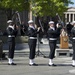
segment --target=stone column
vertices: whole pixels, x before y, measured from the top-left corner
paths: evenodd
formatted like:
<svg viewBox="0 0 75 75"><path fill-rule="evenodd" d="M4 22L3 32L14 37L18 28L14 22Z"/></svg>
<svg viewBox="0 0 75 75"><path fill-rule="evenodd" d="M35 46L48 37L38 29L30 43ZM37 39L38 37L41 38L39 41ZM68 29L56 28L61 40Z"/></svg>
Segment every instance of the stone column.
<svg viewBox="0 0 75 75"><path fill-rule="evenodd" d="M69 22L71 22L71 14L69 12Z"/></svg>
<svg viewBox="0 0 75 75"><path fill-rule="evenodd" d="M73 22L74 20L74 12L73 14Z"/></svg>
<svg viewBox="0 0 75 75"><path fill-rule="evenodd" d="M67 23L67 13L65 13L65 23Z"/></svg>

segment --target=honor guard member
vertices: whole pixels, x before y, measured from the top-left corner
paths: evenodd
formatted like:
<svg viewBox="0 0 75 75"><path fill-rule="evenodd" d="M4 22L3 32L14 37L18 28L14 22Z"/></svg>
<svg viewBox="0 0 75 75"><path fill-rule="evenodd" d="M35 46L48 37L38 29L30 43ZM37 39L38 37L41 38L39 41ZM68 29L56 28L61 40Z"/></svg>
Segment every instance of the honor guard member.
<svg viewBox="0 0 75 75"><path fill-rule="evenodd" d="M15 38L17 34L17 30L13 24L13 21L11 20L9 20L7 21L8 25L7 29L8 39L9 48L8 59L8 65L16 65L13 60L14 56L15 44Z"/></svg>
<svg viewBox="0 0 75 75"><path fill-rule="evenodd" d="M36 65L34 61L35 55L36 50L35 52L36 47L37 37L37 35L40 29L40 27L37 29L35 28L34 23L31 19L30 21L28 21L29 26L28 29L28 34L29 38L28 43L30 51L29 60L30 58L29 63L29 65L32 66L37 66L37 63Z"/></svg>
<svg viewBox="0 0 75 75"><path fill-rule="evenodd" d="M54 24L54 23L55 22L51 21L49 23L49 28L47 32L49 43L50 50L49 59L49 64L47 65L51 66L55 66L57 65L53 64L52 60L53 60L55 53L56 46L57 38L60 34L60 28L58 24L56 30Z"/></svg>
<svg viewBox="0 0 75 75"><path fill-rule="evenodd" d="M73 21L73 28L71 30L71 37L73 50L73 54L72 61L73 59L72 66L75 67L75 21Z"/></svg>

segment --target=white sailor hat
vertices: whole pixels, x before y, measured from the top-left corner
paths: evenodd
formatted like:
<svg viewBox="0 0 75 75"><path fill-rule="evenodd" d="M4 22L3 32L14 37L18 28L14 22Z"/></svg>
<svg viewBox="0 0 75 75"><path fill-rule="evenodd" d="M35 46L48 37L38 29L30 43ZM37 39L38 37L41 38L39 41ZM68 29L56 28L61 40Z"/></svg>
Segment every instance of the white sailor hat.
<svg viewBox="0 0 75 75"><path fill-rule="evenodd" d="M12 23L13 21L12 20L8 20L7 23Z"/></svg>
<svg viewBox="0 0 75 75"><path fill-rule="evenodd" d="M33 20L29 20L28 23L28 24L33 23L34 23Z"/></svg>
<svg viewBox="0 0 75 75"><path fill-rule="evenodd" d="M75 21L73 21L72 24L75 24Z"/></svg>
<svg viewBox="0 0 75 75"><path fill-rule="evenodd" d="M49 24L54 24L54 21L50 21Z"/></svg>

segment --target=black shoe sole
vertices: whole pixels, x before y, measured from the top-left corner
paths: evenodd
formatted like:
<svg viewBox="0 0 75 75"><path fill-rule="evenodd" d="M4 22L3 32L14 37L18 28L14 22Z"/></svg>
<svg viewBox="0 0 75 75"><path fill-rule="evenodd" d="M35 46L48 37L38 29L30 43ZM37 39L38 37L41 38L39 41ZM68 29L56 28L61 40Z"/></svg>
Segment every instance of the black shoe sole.
<svg viewBox="0 0 75 75"><path fill-rule="evenodd" d="M38 64L29 64L29 66L38 66Z"/></svg>
<svg viewBox="0 0 75 75"><path fill-rule="evenodd" d="M9 64L8 62L8 65L18 65L14 63Z"/></svg>
<svg viewBox="0 0 75 75"><path fill-rule="evenodd" d="M58 66L54 64L50 65L48 63L48 66Z"/></svg>
<svg viewBox="0 0 75 75"><path fill-rule="evenodd" d="M75 67L75 65L72 65L72 67Z"/></svg>

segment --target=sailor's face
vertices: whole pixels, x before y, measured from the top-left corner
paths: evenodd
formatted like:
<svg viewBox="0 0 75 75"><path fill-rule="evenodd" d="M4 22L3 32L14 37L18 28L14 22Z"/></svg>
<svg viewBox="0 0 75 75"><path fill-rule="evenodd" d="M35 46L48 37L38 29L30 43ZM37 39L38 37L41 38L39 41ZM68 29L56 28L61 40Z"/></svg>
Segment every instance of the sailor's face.
<svg viewBox="0 0 75 75"><path fill-rule="evenodd" d="M51 25L50 23L50 27L54 27L54 26L53 22Z"/></svg>
<svg viewBox="0 0 75 75"><path fill-rule="evenodd" d="M30 23L29 25L34 26L34 23Z"/></svg>
<svg viewBox="0 0 75 75"><path fill-rule="evenodd" d="M13 25L13 22L10 22L9 25Z"/></svg>

